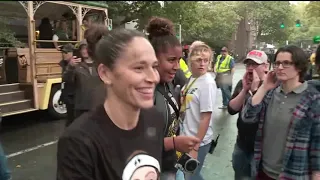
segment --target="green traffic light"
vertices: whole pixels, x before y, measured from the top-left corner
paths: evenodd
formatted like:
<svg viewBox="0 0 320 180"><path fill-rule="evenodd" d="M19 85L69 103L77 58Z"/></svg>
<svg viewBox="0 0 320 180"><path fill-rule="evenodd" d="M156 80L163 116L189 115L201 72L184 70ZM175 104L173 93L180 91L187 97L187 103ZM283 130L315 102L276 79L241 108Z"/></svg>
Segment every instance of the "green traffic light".
<svg viewBox="0 0 320 180"><path fill-rule="evenodd" d="M296 27L301 27L301 23L300 20L296 20Z"/></svg>
<svg viewBox="0 0 320 180"><path fill-rule="evenodd" d="M282 28L285 28L285 26L286 25L282 24L281 23L280 28L284 29Z"/></svg>
<svg viewBox="0 0 320 180"><path fill-rule="evenodd" d="M320 42L320 35L316 36L314 36L313 40L314 44L319 44Z"/></svg>

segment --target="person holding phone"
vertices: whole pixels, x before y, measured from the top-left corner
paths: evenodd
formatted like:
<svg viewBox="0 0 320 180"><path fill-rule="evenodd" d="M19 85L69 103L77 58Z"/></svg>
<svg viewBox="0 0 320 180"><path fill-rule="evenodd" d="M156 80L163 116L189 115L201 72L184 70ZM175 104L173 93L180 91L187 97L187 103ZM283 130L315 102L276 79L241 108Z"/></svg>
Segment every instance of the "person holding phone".
<svg viewBox="0 0 320 180"><path fill-rule="evenodd" d="M241 117L246 124L258 123L258 129L255 136L254 155L258 180L293 179L307 179L318 180L320 175L320 92L313 86L309 85L307 81L303 81L308 67L308 58L302 49L296 46L289 46L279 48L275 55L275 61L273 61L274 71L270 71L267 75L263 83L254 95L247 100L241 113ZM258 80L254 79L253 83Z"/></svg>
<svg viewBox="0 0 320 180"><path fill-rule="evenodd" d="M100 79L96 68L94 68L92 59L88 56L87 43L85 40L80 43L79 47L79 51L80 57L73 56L70 60L68 65L64 73L63 72L63 77L64 81L68 84L72 84L75 90L74 105L74 115L76 119L78 117L85 112L87 112L91 109L95 108L96 104L100 104L94 100L98 99L93 97L98 96L96 89L103 88L101 79ZM100 102L104 101L102 99Z"/></svg>
<svg viewBox="0 0 320 180"><path fill-rule="evenodd" d="M62 80L61 89L62 92L59 101L60 105L63 105L63 102L66 106L67 112L67 120L65 125L66 127L70 125L74 119L74 96L75 92L74 85L70 82L66 83L66 82L68 78L67 76L62 76ZM62 46L61 50L62 54L62 58L63 58L59 63L62 69L62 75L64 74L66 70L69 63L71 63L72 64L74 60L73 51L74 53L74 46L71 44L67 44L63 46Z"/></svg>
<svg viewBox="0 0 320 180"><path fill-rule="evenodd" d="M246 68L246 72L243 77L243 79L238 82L235 88L234 92L228 105L228 110L229 114L234 115L239 113L237 123L238 133L234 149L232 156L232 164L235 174L234 180L250 179L254 178L254 169L255 169L253 156L254 144L254 140L255 134L257 130L258 123L248 124L244 123L241 117L241 113L242 107L245 103L248 98L255 94L257 90L262 83L266 76L265 71L268 71L268 58L267 54L263 51L257 50L253 50L248 53L244 62ZM254 79L256 79L254 84L253 81Z"/></svg>

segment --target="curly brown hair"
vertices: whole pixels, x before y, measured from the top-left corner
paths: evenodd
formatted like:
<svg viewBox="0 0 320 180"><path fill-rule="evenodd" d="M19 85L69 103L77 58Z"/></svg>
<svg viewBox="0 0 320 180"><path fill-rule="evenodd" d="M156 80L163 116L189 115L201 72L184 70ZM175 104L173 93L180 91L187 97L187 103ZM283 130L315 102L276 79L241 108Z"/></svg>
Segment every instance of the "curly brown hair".
<svg viewBox="0 0 320 180"><path fill-rule="evenodd" d="M149 21L146 29L148 33L148 38L153 47L155 51L157 56L161 53L166 53L167 49L172 47L181 46L180 42L179 41L175 35L174 26L173 22L168 19L160 17L152 17Z"/></svg>

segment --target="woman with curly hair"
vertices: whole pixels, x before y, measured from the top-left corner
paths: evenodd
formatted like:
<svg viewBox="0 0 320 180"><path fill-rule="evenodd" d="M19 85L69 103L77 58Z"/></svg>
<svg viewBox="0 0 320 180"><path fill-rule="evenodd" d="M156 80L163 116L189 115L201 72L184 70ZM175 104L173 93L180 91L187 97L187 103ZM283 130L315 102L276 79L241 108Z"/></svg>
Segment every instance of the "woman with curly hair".
<svg viewBox="0 0 320 180"><path fill-rule="evenodd" d="M175 167L177 160L177 155L176 151L183 152L183 153L188 152L194 148L200 141L197 137L189 136L180 136L179 131L180 123L178 119L179 115L179 107L177 101L176 96L172 81L176 75L176 73L179 68L179 62L182 55L182 47L179 41L176 37L173 29L174 25L170 20L158 17L152 17L147 26L148 38L154 49L159 63L158 70L160 77L160 82L156 88L154 102L156 107L164 116L165 127L164 132L164 149L162 161L162 169L161 180L174 180L176 175L177 170Z"/></svg>

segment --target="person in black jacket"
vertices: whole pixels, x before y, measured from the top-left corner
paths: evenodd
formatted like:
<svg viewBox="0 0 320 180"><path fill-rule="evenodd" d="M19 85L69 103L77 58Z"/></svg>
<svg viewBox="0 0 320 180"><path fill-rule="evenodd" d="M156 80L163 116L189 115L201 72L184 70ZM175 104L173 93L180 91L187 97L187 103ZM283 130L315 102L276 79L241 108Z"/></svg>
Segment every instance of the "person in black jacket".
<svg viewBox="0 0 320 180"><path fill-rule="evenodd" d="M59 102L61 106L64 103L66 105L67 111L67 120L65 125L66 127L70 125L74 119L74 92L75 94L74 86L71 82L67 83L65 82L67 81L66 78L68 79L68 77L64 76L62 76L62 80L61 91L62 91ZM61 50L63 59L59 62L60 67L61 65L62 70L62 74L65 73L67 67L70 62L75 60L77 59L73 58L73 54L74 48L72 44L66 44L68 45L64 45Z"/></svg>
<svg viewBox="0 0 320 180"><path fill-rule="evenodd" d="M87 112L92 109L96 107L96 105L101 103L105 99L101 99L100 102L95 102L96 99L94 98L97 94L97 90L102 93L103 91L103 84L97 72L97 69L93 65L93 60L89 57L87 49L87 43L85 40L79 44L80 57L81 55L80 59L76 57L70 61L63 75L63 80L67 83L73 84L75 90L74 105L74 113L75 119L81 115L85 112Z"/></svg>
<svg viewBox="0 0 320 180"><path fill-rule="evenodd" d="M157 85L155 93L155 105L158 111L164 115L165 128L164 131L164 150L162 158L162 167L161 180L169 180L176 179L176 174L177 170L175 167L177 160L177 156L176 151L183 152L190 152L200 140L198 138L189 136L179 136L179 129L180 123L178 119L179 115L179 108L176 97L173 83L172 82L179 68L179 62L182 55L182 47L173 30L173 23L169 20L164 18L154 17L150 19L150 20L147 26L148 37L155 51L159 63L158 70L160 77L160 83Z"/></svg>
<svg viewBox="0 0 320 180"><path fill-rule="evenodd" d="M258 88L262 83L266 75L265 72L268 68L268 58L264 51L254 50L249 52L244 62L246 66L246 72L242 80L239 81L236 86L234 92L228 105L228 110L229 114L233 115L239 113L238 120L237 119L238 134L232 157L232 162L233 168L235 172L235 180L251 179L255 177L254 175L253 152L254 140L257 129L258 124L246 124L242 121L241 116L241 112L243 104L245 104L246 100L256 92ZM260 84L252 84L253 78L260 78Z"/></svg>

